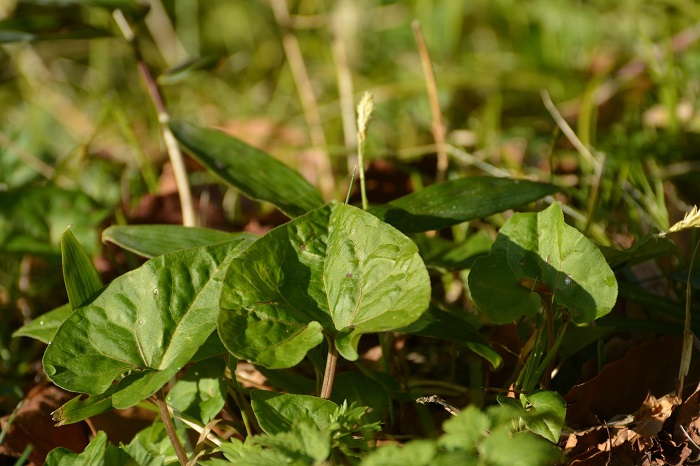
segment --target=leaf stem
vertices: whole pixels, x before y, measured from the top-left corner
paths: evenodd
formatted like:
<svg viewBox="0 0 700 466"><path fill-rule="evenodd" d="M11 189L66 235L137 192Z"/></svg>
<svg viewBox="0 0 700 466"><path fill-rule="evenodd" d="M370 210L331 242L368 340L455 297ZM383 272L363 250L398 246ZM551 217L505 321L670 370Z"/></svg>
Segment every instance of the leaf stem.
<svg viewBox="0 0 700 466"><path fill-rule="evenodd" d="M320 397L324 399L330 399L334 381L338 356L338 352L333 340L332 337L327 337L328 346L329 344L328 354L322 387Z"/></svg>
<svg viewBox="0 0 700 466"><path fill-rule="evenodd" d="M169 439L175 450L178 459L182 466L186 466L188 462L188 459L185 451L177 435L170 413L169 409L165 400L165 396L162 388L157 392L156 401L159 408L160 414L166 430Z"/></svg>

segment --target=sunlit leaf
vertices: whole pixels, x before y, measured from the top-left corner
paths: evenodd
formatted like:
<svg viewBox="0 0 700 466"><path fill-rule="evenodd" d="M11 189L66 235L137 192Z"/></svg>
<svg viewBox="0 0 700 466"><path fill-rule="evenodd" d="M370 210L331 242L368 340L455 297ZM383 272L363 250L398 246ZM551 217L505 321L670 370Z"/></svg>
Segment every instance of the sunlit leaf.
<svg viewBox="0 0 700 466"><path fill-rule="evenodd" d="M616 301L618 288L615 276L598 248L577 230L565 224L560 206L556 203L538 214L530 213L516 214L502 227L489 255L477 259L469 275L469 287L476 304L492 319L499 324L509 322L522 315L533 315L539 308L541 301L540 296L552 296L571 313L573 320L578 323L590 322L610 312Z"/></svg>
<svg viewBox="0 0 700 466"><path fill-rule="evenodd" d="M116 377L128 371L133 372L121 381L113 397L114 407L126 407L138 402L156 391L190 359L214 330L222 279L228 264L249 244L244 239L226 243L176 252L152 259L139 268L116 279L91 303L78 309L59 329L44 356L45 371L55 384L70 391L94 394L102 393L108 389Z"/></svg>
<svg viewBox="0 0 700 466"><path fill-rule="evenodd" d="M523 416L523 420L528 429L535 433L540 435L554 443L558 443L562 428L564 424L566 413L566 403L559 393L552 391L543 390L521 395L521 397L526 406L527 415Z"/></svg>
<svg viewBox="0 0 700 466"><path fill-rule="evenodd" d="M321 343L324 332L333 338L339 351L346 359L357 359L356 349L361 334L393 330L414 322L427 308L430 295L430 284L427 272L414 243L398 231L362 210L346 205L330 204L273 230L251 245L249 250L231 263L222 293L218 329L223 343L234 356L271 368L291 367L299 362L310 349Z"/></svg>

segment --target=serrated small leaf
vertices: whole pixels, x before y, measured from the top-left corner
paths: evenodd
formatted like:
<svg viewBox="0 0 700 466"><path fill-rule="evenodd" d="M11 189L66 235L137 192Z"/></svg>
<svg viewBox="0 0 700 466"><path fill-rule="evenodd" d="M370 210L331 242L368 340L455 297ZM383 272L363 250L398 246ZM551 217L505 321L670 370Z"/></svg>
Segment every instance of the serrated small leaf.
<svg viewBox="0 0 700 466"><path fill-rule="evenodd" d="M254 243L229 269L222 292L218 329L223 343L234 356L270 368L286 368L297 364L309 350L322 342L324 332L333 337L339 353L351 361L357 358L356 348L361 334L393 330L414 322L427 308L430 295L429 277L414 243L397 230L365 212L349 205L329 204L273 230Z"/></svg>
<svg viewBox="0 0 700 466"><path fill-rule="evenodd" d="M581 323L590 322L610 312L617 299L617 281L599 249L576 229L565 224L560 205L555 203L540 213L516 214L502 227L489 255L477 259L469 275L469 288L478 307L497 323L507 323L522 315L532 315L537 312L541 301L540 296L552 296L570 311L574 322Z"/></svg>
<svg viewBox="0 0 700 466"><path fill-rule="evenodd" d="M207 168L210 172L252 199L269 202L291 217L295 217L322 206L323 200L319 192L296 171L264 152L220 131L204 128L182 121L172 121L169 126L180 143L188 149L195 158Z"/></svg>
<svg viewBox="0 0 700 466"><path fill-rule="evenodd" d="M558 191L559 189L554 185L514 179L479 176L475 176L438 183L385 204L371 207L368 211L405 233L413 233L439 229L467 221L488 216L509 209L518 207Z"/></svg>
<svg viewBox="0 0 700 466"><path fill-rule="evenodd" d="M89 256L70 230L66 229L61 239L62 266L65 286L71 306L74 310L81 306L92 296L103 287L102 281Z"/></svg>
<svg viewBox="0 0 700 466"><path fill-rule="evenodd" d="M290 430L292 425L296 422L307 420L322 430L326 429L330 424L332 416L336 413L338 406L331 401L312 396L304 395L284 394L261 390L253 390L251 394L251 405L261 428L265 433L272 435Z"/></svg>
<svg viewBox="0 0 700 466"><path fill-rule="evenodd" d="M141 267L118 278L88 305L80 308L60 327L44 356L45 371L55 384L70 391L97 394L107 391L116 377L128 371L133 372L121 381L113 397L114 407L128 407L153 393L190 359L214 330L222 280L227 266L248 244L244 239L231 242L167 254L150 260Z"/></svg>
<svg viewBox="0 0 700 466"><path fill-rule="evenodd" d="M109 226L102 234L102 240L111 242L121 247L144 257L150 258L175 251L202 246L206 246L239 239L254 241L258 236L246 232L232 233L212 229L180 226L182 225L129 225L127 226Z"/></svg>
<svg viewBox="0 0 700 466"><path fill-rule="evenodd" d="M100 431L81 454L75 453L65 448L57 448L51 451L47 456L45 462L45 466L89 466L107 464L118 464L126 466L138 466L138 464L128 453L110 444L105 433Z"/></svg>
<svg viewBox="0 0 700 466"><path fill-rule="evenodd" d="M361 466L403 466L407 465L416 466L430 466L434 465L434 458L436 454L435 442L428 440L415 440L404 444L386 444L375 449L361 462Z"/></svg>

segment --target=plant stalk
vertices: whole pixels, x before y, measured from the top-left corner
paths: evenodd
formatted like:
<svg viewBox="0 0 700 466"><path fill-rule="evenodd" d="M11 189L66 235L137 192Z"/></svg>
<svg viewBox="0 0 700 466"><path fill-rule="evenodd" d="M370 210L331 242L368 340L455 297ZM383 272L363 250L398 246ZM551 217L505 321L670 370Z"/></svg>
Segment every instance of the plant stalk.
<svg viewBox="0 0 700 466"><path fill-rule="evenodd" d="M357 107L357 142L358 160L360 184L361 191L362 205L363 210L368 210L368 204L366 192L365 173L365 160L364 162L365 149L366 133L369 121L373 112L374 106L373 98L370 93L365 92Z"/></svg>
<svg viewBox="0 0 700 466"><path fill-rule="evenodd" d="M432 132L437 148L437 162L436 181L439 182L445 179L448 166L448 156L445 141L445 129L439 103L435 74L428 49L418 20L413 20L412 27L415 40L418 48L426 84L432 118Z"/></svg>
<svg viewBox="0 0 700 466"><path fill-rule="evenodd" d="M182 466L186 466L188 462L188 459L185 451L177 435L170 413L169 409L165 400L165 396L162 387L157 393L156 400L165 429L169 439L175 450L178 459Z"/></svg>
<svg viewBox="0 0 700 466"><path fill-rule="evenodd" d="M331 337L328 337L327 340L329 347L324 377L320 397L324 399L330 399L334 381L338 356L338 351Z"/></svg>
<svg viewBox="0 0 700 466"><path fill-rule="evenodd" d="M192 227L197 225L191 193L183 157L176 140L169 128L168 123L170 118L161 93L155 80L144 60L136 43L136 38L130 26L120 10L114 10L114 18L126 39L132 46L137 60L139 72L145 83L150 98L156 110L163 138L170 161L172 165L180 200L184 226Z"/></svg>

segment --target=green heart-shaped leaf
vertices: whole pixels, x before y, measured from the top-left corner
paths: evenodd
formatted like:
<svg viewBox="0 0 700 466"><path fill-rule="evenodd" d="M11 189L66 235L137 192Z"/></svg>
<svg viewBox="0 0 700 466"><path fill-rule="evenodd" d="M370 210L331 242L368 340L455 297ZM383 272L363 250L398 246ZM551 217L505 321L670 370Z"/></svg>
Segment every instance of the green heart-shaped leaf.
<svg viewBox="0 0 700 466"><path fill-rule="evenodd" d="M125 407L136 403L156 391L183 365L190 359L215 328L221 284L227 265L249 244L249 240L242 239L225 243L175 252L152 259L139 268L116 279L86 306L79 308L61 326L46 351L43 360L46 373L55 384L70 391L94 394L104 393L116 377L128 371L132 371L129 377L121 381L113 397L114 407Z"/></svg>
<svg viewBox="0 0 700 466"><path fill-rule="evenodd" d="M322 342L324 333L333 338L340 354L351 361L357 358L356 349L360 334L392 330L406 326L418 319L428 306L430 295L429 277L415 244L396 229L359 209L348 205L328 204L273 230L258 240L229 267L222 293L218 326L221 339L230 352L236 356L270 368L286 368L297 364L309 350Z"/></svg>
<svg viewBox="0 0 700 466"><path fill-rule="evenodd" d="M578 323L590 322L610 312L617 299L617 282L613 273L599 249L576 229L565 224L560 205L556 203L538 214L528 213L515 214L502 228L489 254L476 260L469 276L469 287L475 302L491 319L498 323L509 322L522 315L535 315L541 303L540 296L553 295L558 303L568 308L574 321Z"/></svg>

